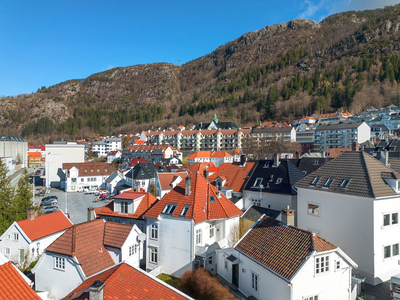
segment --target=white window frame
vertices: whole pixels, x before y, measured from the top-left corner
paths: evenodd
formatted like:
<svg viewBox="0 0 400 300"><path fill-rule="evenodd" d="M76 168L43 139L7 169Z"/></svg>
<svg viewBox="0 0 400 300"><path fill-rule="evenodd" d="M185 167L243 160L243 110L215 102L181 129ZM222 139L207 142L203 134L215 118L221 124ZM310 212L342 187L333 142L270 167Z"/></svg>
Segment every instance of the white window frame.
<svg viewBox="0 0 400 300"><path fill-rule="evenodd" d="M320 204L316 203L314 203L308 202L307 205L307 214L312 216L319 217L320 215L320 206L321 208ZM310 206L315 206L314 208L310 208ZM317 210L317 211L315 214L315 210ZM312 210L310 213L310 209Z"/></svg>
<svg viewBox="0 0 400 300"><path fill-rule="evenodd" d="M315 257L315 274L318 275L325 273L328 273L330 270L330 260L328 255L324 256L319 256Z"/></svg>
<svg viewBox="0 0 400 300"><path fill-rule="evenodd" d="M65 271L66 267L65 262L65 258L63 257L55 256L54 259L54 269Z"/></svg>
<svg viewBox="0 0 400 300"><path fill-rule="evenodd" d="M209 231L209 237L212 238L215 236L215 226L214 224L210 224Z"/></svg>
<svg viewBox="0 0 400 300"><path fill-rule="evenodd" d="M153 264L158 264L158 248L156 247L149 247L149 262Z"/></svg>
<svg viewBox="0 0 400 300"><path fill-rule="evenodd" d="M151 224L150 229L150 239L157 240L158 240L158 224Z"/></svg>
<svg viewBox="0 0 400 300"><path fill-rule="evenodd" d="M19 233L15 232L13 232L12 236L12 240L15 241L19 241Z"/></svg>
<svg viewBox="0 0 400 300"><path fill-rule="evenodd" d="M383 227L394 226L399 224L399 213L397 212L392 212L388 213L384 213L383 216ZM386 215L388 219L388 223L386 225L385 223L385 219ZM396 216L396 218L395 223L393 217Z"/></svg>
<svg viewBox="0 0 400 300"><path fill-rule="evenodd" d="M259 274L253 271L251 271L251 287L254 291L258 292L259 290Z"/></svg>
<svg viewBox="0 0 400 300"><path fill-rule="evenodd" d="M312 296L308 296L303 298L303 300L318 300L318 295L314 295Z"/></svg>
<svg viewBox="0 0 400 300"><path fill-rule="evenodd" d="M196 239L196 245L201 244L202 240L202 229L196 229L196 237L195 235Z"/></svg>
<svg viewBox="0 0 400 300"><path fill-rule="evenodd" d="M5 255L10 255L11 253L11 248L9 247L4 247L4 251Z"/></svg>
<svg viewBox="0 0 400 300"><path fill-rule="evenodd" d="M121 209L121 213L128 214L128 209L129 205L128 201L121 201L120 204Z"/></svg>
<svg viewBox="0 0 400 300"><path fill-rule="evenodd" d="M129 247L129 256L132 256L137 253L137 246L139 245L135 244L130 246Z"/></svg>

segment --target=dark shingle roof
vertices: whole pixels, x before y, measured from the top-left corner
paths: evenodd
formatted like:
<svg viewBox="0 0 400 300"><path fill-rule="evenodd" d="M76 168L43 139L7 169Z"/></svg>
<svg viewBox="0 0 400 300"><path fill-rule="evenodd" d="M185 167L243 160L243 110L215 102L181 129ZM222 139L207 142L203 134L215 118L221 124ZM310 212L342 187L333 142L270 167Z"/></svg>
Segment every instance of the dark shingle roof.
<svg viewBox="0 0 400 300"><path fill-rule="evenodd" d="M355 129L359 127L362 123L358 123L354 122L355 123L349 122L351 123L344 122L342 123L333 123L325 125L318 125L318 128L317 126L316 131L329 130L333 130L350 129Z"/></svg>
<svg viewBox="0 0 400 300"><path fill-rule="evenodd" d="M383 173L392 173L392 178L400 178L400 174L387 167L379 161L363 151L353 151L344 153L298 182L295 187L316 189L331 192L376 198L380 197L397 195L395 191L385 182L382 176ZM340 186L344 179L351 179L346 188L341 188ZM329 178L334 178L332 184L328 187L323 186ZM317 177L321 177L316 186L312 186L311 183Z"/></svg>
<svg viewBox="0 0 400 300"><path fill-rule="evenodd" d="M269 218L264 216L243 238L238 244L235 249L257 261L286 279L290 281L297 271L314 251L320 252L332 250L336 249L336 246L318 236L308 231L300 229L296 227L284 225L278 221Z"/></svg>
<svg viewBox="0 0 400 300"><path fill-rule="evenodd" d="M259 206L251 206L242 216L242 218L244 218L257 222L259 218L263 215L265 215L271 218L271 219L275 219L280 215L281 211L267 208Z"/></svg>
<svg viewBox="0 0 400 300"><path fill-rule="evenodd" d="M155 178L158 168L152 163L138 163L133 169L126 174L127 179L128 178L132 178L132 171L133 173L133 179L136 180L144 180L148 179Z"/></svg>
<svg viewBox="0 0 400 300"><path fill-rule="evenodd" d="M304 175L307 175L313 172L328 162L332 160L332 158L304 157L300 159L292 159L288 160L291 161L297 168L301 170Z"/></svg>

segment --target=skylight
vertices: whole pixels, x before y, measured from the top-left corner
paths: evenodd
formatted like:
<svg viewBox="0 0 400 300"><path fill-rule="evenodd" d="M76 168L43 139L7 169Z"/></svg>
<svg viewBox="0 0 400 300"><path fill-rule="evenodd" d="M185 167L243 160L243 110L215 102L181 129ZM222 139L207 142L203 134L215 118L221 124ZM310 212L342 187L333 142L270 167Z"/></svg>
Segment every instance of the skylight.
<svg viewBox="0 0 400 300"><path fill-rule="evenodd" d="M259 187L262 182L263 178L257 178L255 181L253 186L255 187Z"/></svg>
<svg viewBox="0 0 400 300"><path fill-rule="evenodd" d="M345 178L340 185L340 188L346 188L349 183L351 179L347 178Z"/></svg>
<svg viewBox="0 0 400 300"><path fill-rule="evenodd" d="M328 178L324 185L324 187L329 187L332 183L334 180L334 178Z"/></svg>
<svg viewBox="0 0 400 300"><path fill-rule="evenodd" d="M211 203L215 203L216 202L214 197L215 196L211 195L209 196L210 200Z"/></svg>
<svg viewBox="0 0 400 300"><path fill-rule="evenodd" d="M320 179L320 177L316 176L318 177L313 178L315 179L311 182L311 185L316 186L317 182L318 183Z"/></svg>
<svg viewBox="0 0 400 300"><path fill-rule="evenodd" d="M182 210L180 216L185 217L187 214L190 208L190 205L185 205Z"/></svg>
<svg viewBox="0 0 400 300"><path fill-rule="evenodd" d="M175 210L177 206L177 204L173 204L167 203L162 212L162 213L167 214L173 214L173 213Z"/></svg>
<svg viewBox="0 0 400 300"><path fill-rule="evenodd" d="M280 184L282 182L282 178L277 178L276 184Z"/></svg>

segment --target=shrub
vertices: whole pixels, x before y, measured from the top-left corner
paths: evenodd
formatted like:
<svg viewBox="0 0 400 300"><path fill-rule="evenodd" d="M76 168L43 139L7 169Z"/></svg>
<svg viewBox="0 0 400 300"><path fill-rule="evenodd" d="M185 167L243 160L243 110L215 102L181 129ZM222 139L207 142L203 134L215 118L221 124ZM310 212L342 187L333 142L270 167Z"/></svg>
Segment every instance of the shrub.
<svg viewBox="0 0 400 300"><path fill-rule="evenodd" d="M216 277L212 277L210 273L202 268L194 270L189 270L185 272L181 279L180 286L181 290L185 293L194 298L200 300L230 300L236 299L229 291L229 290L222 285Z"/></svg>

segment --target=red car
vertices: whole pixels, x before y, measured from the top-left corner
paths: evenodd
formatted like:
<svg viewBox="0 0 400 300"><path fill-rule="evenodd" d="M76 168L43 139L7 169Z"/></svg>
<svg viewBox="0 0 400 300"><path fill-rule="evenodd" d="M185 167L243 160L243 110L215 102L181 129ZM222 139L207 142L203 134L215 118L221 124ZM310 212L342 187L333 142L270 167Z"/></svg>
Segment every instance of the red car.
<svg viewBox="0 0 400 300"><path fill-rule="evenodd" d="M106 193L102 193L100 196L100 198L104 198L108 196L107 195Z"/></svg>

